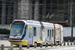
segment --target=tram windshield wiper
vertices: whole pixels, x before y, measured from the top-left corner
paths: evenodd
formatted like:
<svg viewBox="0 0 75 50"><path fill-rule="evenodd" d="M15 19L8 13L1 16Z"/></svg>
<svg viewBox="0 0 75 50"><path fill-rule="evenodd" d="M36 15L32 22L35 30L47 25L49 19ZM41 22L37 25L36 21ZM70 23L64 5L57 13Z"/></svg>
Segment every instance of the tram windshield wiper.
<svg viewBox="0 0 75 50"><path fill-rule="evenodd" d="M18 36L16 35L18 34L14 35L14 36Z"/></svg>
<svg viewBox="0 0 75 50"><path fill-rule="evenodd" d="M19 34L17 33L13 36L17 36Z"/></svg>

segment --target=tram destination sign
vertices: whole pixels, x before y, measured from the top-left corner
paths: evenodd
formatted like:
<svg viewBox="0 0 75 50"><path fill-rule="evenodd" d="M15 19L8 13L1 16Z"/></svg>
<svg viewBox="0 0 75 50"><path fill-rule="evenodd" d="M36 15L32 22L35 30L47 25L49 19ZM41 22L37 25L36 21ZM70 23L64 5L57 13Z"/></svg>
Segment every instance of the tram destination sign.
<svg viewBox="0 0 75 50"><path fill-rule="evenodd" d="M18 25L24 25L24 22L18 21L14 22L13 23L13 24Z"/></svg>

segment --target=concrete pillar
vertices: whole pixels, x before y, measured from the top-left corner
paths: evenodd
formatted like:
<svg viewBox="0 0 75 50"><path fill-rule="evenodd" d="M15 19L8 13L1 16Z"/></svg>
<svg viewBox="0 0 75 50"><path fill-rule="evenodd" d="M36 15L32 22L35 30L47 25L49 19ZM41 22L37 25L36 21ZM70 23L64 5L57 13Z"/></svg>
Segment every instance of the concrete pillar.
<svg viewBox="0 0 75 50"><path fill-rule="evenodd" d="M65 12L65 3L66 5L65 0L64 1L64 14Z"/></svg>
<svg viewBox="0 0 75 50"><path fill-rule="evenodd" d="M44 0L43 3L42 9L43 7L42 12L42 20L45 21L47 19L45 19L47 15L46 14L46 0Z"/></svg>
<svg viewBox="0 0 75 50"><path fill-rule="evenodd" d="M55 6L53 4L53 0L51 0L50 8L50 12L48 12L49 14L49 16L47 20L50 21L51 21L51 15L56 12L55 11L55 9L54 11L52 7ZM47 15L48 15L48 14L47 13Z"/></svg>
<svg viewBox="0 0 75 50"><path fill-rule="evenodd" d="M12 9L11 8L12 6L10 2L8 6L7 17L7 22L6 20L7 24L10 24L10 21L8 20L11 20L11 15L12 17L11 12Z"/></svg>
<svg viewBox="0 0 75 50"><path fill-rule="evenodd" d="M29 14L29 18L27 18L31 20L32 18L32 0L29 0L29 11L28 9Z"/></svg>
<svg viewBox="0 0 75 50"><path fill-rule="evenodd" d="M68 22L70 22L70 0L68 0L68 14L69 18L68 16ZM69 25L70 27L70 24Z"/></svg>
<svg viewBox="0 0 75 50"><path fill-rule="evenodd" d="M68 14L70 14L70 0L68 0Z"/></svg>
<svg viewBox="0 0 75 50"><path fill-rule="evenodd" d="M29 7L29 0L19 0L18 3L18 17L16 18L23 19L28 19L29 15L29 11L28 13L29 9L28 11Z"/></svg>
<svg viewBox="0 0 75 50"><path fill-rule="evenodd" d="M71 0L70 7L70 27L72 24L72 10L73 0Z"/></svg>
<svg viewBox="0 0 75 50"><path fill-rule="evenodd" d="M39 14L39 0L35 0L34 12L34 20L38 20Z"/></svg>
<svg viewBox="0 0 75 50"><path fill-rule="evenodd" d="M18 14L17 19L19 19L21 15L21 0L18 0Z"/></svg>
<svg viewBox="0 0 75 50"><path fill-rule="evenodd" d="M17 11L18 7L18 3L15 1L14 0L13 12L13 20L17 18L17 17L18 9Z"/></svg>
<svg viewBox="0 0 75 50"><path fill-rule="evenodd" d="M59 0L57 0L57 10L59 10Z"/></svg>
<svg viewBox="0 0 75 50"><path fill-rule="evenodd" d="M4 25L6 21L5 18L6 20L6 4L5 0L2 0L2 15L1 20L1 24Z"/></svg>
<svg viewBox="0 0 75 50"><path fill-rule="evenodd" d="M52 11L53 2L52 1L54 0L51 0L51 6L50 11L51 13L49 14L53 14L52 13L53 9Z"/></svg>

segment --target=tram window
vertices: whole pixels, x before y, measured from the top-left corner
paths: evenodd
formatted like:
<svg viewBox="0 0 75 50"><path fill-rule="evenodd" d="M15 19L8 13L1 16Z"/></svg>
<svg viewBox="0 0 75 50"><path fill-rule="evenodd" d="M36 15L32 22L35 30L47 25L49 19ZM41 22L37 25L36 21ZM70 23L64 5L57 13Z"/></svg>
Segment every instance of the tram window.
<svg viewBox="0 0 75 50"><path fill-rule="evenodd" d="M51 36L51 29L50 31L50 38Z"/></svg>
<svg viewBox="0 0 75 50"><path fill-rule="evenodd" d="M49 29L48 31L48 37L49 35Z"/></svg>
<svg viewBox="0 0 75 50"><path fill-rule="evenodd" d="M27 24L24 29L24 30L23 39L26 34L26 32Z"/></svg>
<svg viewBox="0 0 75 50"><path fill-rule="evenodd" d="M53 38L54 31L52 28L52 36Z"/></svg>
<svg viewBox="0 0 75 50"><path fill-rule="evenodd" d="M36 27L34 27L34 36L36 36Z"/></svg>
<svg viewBox="0 0 75 50"><path fill-rule="evenodd" d="M26 35L26 31L27 25L25 26L24 35Z"/></svg>

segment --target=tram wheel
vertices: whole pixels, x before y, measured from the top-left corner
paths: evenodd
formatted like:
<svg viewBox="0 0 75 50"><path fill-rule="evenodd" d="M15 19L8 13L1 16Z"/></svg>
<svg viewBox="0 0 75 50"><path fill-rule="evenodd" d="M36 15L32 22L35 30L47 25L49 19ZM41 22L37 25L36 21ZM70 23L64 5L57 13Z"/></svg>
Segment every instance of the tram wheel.
<svg viewBox="0 0 75 50"><path fill-rule="evenodd" d="M29 46L31 45L27 44L27 48L31 47Z"/></svg>
<svg viewBox="0 0 75 50"><path fill-rule="evenodd" d="M58 45L57 41L55 45L57 46Z"/></svg>
<svg viewBox="0 0 75 50"><path fill-rule="evenodd" d="M48 43L46 43L46 47L48 47Z"/></svg>
<svg viewBox="0 0 75 50"><path fill-rule="evenodd" d="M61 41L57 42L59 46L61 43L59 42Z"/></svg>
<svg viewBox="0 0 75 50"><path fill-rule="evenodd" d="M43 45L40 43L40 44L41 49Z"/></svg>
<svg viewBox="0 0 75 50"><path fill-rule="evenodd" d="M37 43L34 43L34 48L38 47L37 46Z"/></svg>
<svg viewBox="0 0 75 50"><path fill-rule="evenodd" d="M51 43L51 47L53 47L53 43Z"/></svg>

